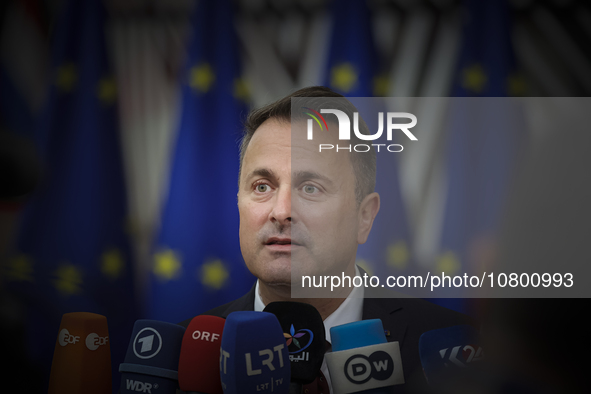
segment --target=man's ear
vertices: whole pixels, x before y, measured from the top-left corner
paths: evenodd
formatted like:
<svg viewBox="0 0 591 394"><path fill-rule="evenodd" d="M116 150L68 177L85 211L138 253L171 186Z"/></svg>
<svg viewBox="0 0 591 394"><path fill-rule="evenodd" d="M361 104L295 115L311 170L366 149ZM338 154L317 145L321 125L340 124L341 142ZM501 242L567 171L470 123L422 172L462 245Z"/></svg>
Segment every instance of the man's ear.
<svg viewBox="0 0 591 394"><path fill-rule="evenodd" d="M373 222L379 210L380 206L380 197L378 193L374 192L367 195L360 204L358 216L359 225L358 228L358 244L363 244L366 242L373 224Z"/></svg>

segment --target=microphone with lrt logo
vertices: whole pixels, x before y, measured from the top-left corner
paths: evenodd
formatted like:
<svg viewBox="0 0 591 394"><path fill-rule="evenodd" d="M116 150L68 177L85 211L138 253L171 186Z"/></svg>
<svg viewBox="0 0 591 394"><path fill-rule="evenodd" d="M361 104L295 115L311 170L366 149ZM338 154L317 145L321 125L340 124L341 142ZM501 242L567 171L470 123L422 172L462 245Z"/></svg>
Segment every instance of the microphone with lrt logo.
<svg viewBox="0 0 591 394"><path fill-rule="evenodd" d="M303 385L311 383L318 377L323 361L326 350L325 329L322 318L316 308L308 304L296 302L272 302L265 307L264 311L272 313L276 316L281 326L286 342L291 368L291 374L290 393L302 393Z"/></svg>
<svg viewBox="0 0 591 394"><path fill-rule="evenodd" d="M176 394L178 386L178 367L181 345L185 329L181 326L174 324L152 320L137 320L134 325L130 341L125 358L124 363L120 364L121 380L120 393L143 393Z"/></svg>
<svg viewBox="0 0 591 394"><path fill-rule="evenodd" d="M419 352L424 374L430 386L435 387L440 391L458 392L471 387L483 378L476 367L483 358L483 350L481 346L478 332L474 327L467 325L460 325L424 332L419 339Z"/></svg>
<svg viewBox="0 0 591 394"><path fill-rule="evenodd" d="M193 318L187 328L184 334L181 348L178 369L178 377L180 389L186 392L209 394L223 394L220 375L220 351L222 334L224 329L225 319L215 316L201 315Z"/></svg>
<svg viewBox="0 0 591 394"><path fill-rule="evenodd" d="M55 347L51 370L48 394L76 394L80 393L99 394L108 394L112 393L111 358L107 320L105 316L84 312L76 312L63 314Z"/></svg>
<svg viewBox="0 0 591 394"><path fill-rule="evenodd" d="M330 328L332 351L325 355L332 382L334 394L361 393L369 393L376 394L389 393L393 386L405 383L402 366L399 342L387 342L382 323L380 319L371 319L346 324Z"/></svg>
<svg viewBox="0 0 591 394"><path fill-rule="evenodd" d="M280 394L289 394L290 372L290 366L286 342L280 325L275 315L265 312L239 311L230 313L227 317L223 332L219 360L221 381L224 394L263 394L267 393Z"/></svg>

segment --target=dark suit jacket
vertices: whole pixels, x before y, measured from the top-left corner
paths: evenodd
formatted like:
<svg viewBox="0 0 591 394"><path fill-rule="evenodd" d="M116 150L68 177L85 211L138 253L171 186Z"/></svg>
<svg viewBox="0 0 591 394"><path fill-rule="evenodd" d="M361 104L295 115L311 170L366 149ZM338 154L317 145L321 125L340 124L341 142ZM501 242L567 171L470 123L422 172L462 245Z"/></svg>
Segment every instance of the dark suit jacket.
<svg viewBox="0 0 591 394"><path fill-rule="evenodd" d="M419 353L419 339L422 334L431 330L463 324L476 325L473 321L465 315L417 298L364 298L362 320L375 319L381 319L385 331L389 333L386 340L399 342L404 375L406 384L395 387L394 393L426 393L433 391L427 387L426 379L423 374ZM226 318L229 314L235 311L254 311L255 285L247 294L236 300L208 311L204 314ZM192 319L178 323L186 328ZM373 288L366 288L366 296L371 296Z"/></svg>

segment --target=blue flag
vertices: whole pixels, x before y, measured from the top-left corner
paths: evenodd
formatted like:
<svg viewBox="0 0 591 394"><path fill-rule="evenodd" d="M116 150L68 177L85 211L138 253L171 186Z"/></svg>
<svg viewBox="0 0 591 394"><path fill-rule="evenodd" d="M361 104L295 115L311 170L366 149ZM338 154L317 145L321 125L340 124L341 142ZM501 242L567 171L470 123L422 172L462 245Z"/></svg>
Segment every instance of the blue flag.
<svg viewBox="0 0 591 394"><path fill-rule="evenodd" d="M27 327L31 355L49 377L52 355L62 315L69 312L90 312L104 315L108 319L114 376L123 357L137 311L134 303L133 267L126 229L127 214L124 178L119 140L115 81L109 69L105 41L105 11L100 0L79 1L71 0L65 7L65 11L56 28L51 67L51 84L46 105L39 121L39 140L44 176L41 183L25 207L14 254L5 264L2 275L7 287L25 303L29 317Z"/></svg>
<svg viewBox="0 0 591 394"><path fill-rule="evenodd" d="M370 19L370 11L365 1L355 0L333 1L332 8L332 24L327 72L325 78L325 86L329 87L338 93L348 97L372 97L372 90L376 67L377 54L373 43Z"/></svg>
<svg viewBox="0 0 591 394"><path fill-rule="evenodd" d="M239 141L241 134L241 117L247 111L243 101L246 91L240 77L238 50L233 24L231 1L202 0L198 3L192 18L192 37L189 42L186 65L182 78L182 105L175 152L173 156L168 195L163 210L160 230L154 246L148 306L148 317L175 323L181 321L244 295L256 281L244 264L239 245L239 216L236 202L239 162Z"/></svg>
<svg viewBox="0 0 591 394"><path fill-rule="evenodd" d="M377 69L377 57L371 27L370 11L365 1L346 0L333 2L331 40L325 82L331 89L350 98L367 124L371 133L375 133L378 128L378 112L384 112L383 104L379 99L363 100L356 97L371 97ZM385 152L383 148L377 155L376 189L382 200L380 209L367 242L358 249L357 263L370 273L384 277L393 273L407 272L411 267L410 239L406 212L401 195L398 171L398 153Z"/></svg>
<svg viewBox="0 0 591 394"><path fill-rule="evenodd" d="M466 99L454 99L447 122L449 133L446 149L447 192L442 230L438 257L435 266L436 271L451 275L480 273L484 262L492 257L496 232L512 173L516 170L518 153L524 142L524 130L517 104L506 97L519 88L520 82L516 75L510 36L511 22L509 5L503 1L491 0L470 0L465 3L466 11L463 29L462 44L451 96L462 97ZM443 304L462 310L466 306L462 300L448 301L442 300ZM495 99L480 99L476 97L498 97ZM460 295L456 290L449 295Z"/></svg>
<svg viewBox="0 0 591 394"><path fill-rule="evenodd" d="M10 132L24 137L33 138L35 131L35 119L30 107L11 79L4 65L0 64L0 126L3 132Z"/></svg>

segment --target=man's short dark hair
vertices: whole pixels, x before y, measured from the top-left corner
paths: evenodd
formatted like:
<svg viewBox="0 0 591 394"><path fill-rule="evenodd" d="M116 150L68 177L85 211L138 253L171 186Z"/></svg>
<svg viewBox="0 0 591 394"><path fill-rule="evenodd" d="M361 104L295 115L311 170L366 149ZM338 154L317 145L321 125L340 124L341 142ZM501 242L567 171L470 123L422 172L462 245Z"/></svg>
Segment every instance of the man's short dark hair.
<svg viewBox="0 0 591 394"><path fill-rule="evenodd" d="M305 103L312 107L338 109L346 113L353 120L353 112L358 112L354 105L339 94L326 87L320 86L313 86L298 90L287 96L272 103L250 112L245 123L244 134L240 146L240 162L239 179L246 150L256 130L267 120L271 118L289 123L292 121L291 98L312 98ZM351 161L355 177L355 196L358 204L369 194L375 190L376 168L376 153L371 145L369 152L351 152ZM363 134L370 134L366 122L359 116L359 131ZM351 144L362 142L353 134L351 138ZM299 113L293 115L298 117L303 115Z"/></svg>

